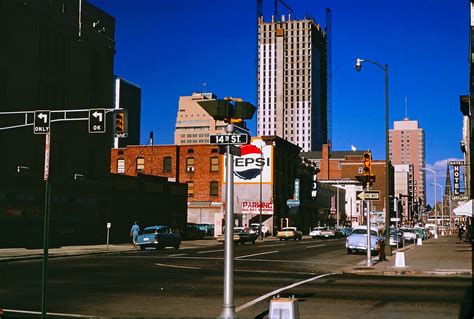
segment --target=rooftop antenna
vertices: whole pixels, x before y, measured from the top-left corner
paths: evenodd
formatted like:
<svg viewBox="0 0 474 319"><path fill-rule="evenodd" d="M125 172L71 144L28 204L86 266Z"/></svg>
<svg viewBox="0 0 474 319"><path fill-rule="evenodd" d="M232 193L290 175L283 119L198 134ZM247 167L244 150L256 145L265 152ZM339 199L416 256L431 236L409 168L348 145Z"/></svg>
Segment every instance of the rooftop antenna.
<svg viewBox="0 0 474 319"><path fill-rule="evenodd" d="M207 83L205 82L203 82L202 87L203 87L203 91L201 92L206 93L206 87Z"/></svg>
<svg viewBox="0 0 474 319"><path fill-rule="evenodd" d="M405 95L405 118L409 119L408 118L407 109L407 98Z"/></svg>

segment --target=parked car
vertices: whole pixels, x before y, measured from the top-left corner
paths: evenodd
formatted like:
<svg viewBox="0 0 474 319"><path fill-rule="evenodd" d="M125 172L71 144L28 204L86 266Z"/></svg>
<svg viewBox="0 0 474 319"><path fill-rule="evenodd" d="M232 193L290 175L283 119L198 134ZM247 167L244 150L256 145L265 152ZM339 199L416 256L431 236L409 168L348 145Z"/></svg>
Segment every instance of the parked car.
<svg viewBox="0 0 474 319"><path fill-rule="evenodd" d="M346 238L346 245L347 253L350 254L357 251L367 251L367 226L357 226L353 228L351 235ZM382 244L384 240L381 233L380 229L374 227L370 227L371 240L370 247L371 251L374 255L378 253Z"/></svg>
<svg viewBox="0 0 474 319"><path fill-rule="evenodd" d="M395 230L396 229L392 228L390 230L390 246L394 246L398 248L401 247L403 247L403 234L399 229Z"/></svg>
<svg viewBox="0 0 474 319"><path fill-rule="evenodd" d="M302 232L297 230L297 228L295 227L285 227L278 231L276 236L279 240L283 240L283 239L287 240L292 239L297 240L302 240Z"/></svg>
<svg viewBox="0 0 474 319"><path fill-rule="evenodd" d="M233 237L234 244L238 244L239 243L244 244L247 242L251 242L254 244L258 237L258 232L255 231L250 228L238 227L234 227L233 230L234 230ZM225 241L225 234L221 234L223 235L218 236L217 240L224 243Z"/></svg>
<svg viewBox="0 0 474 319"><path fill-rule="evenodd" d="M258 223L251 223L249 227L258 233L259 233L260 229L260 224ZM268 227L262 224L262 228L263 236L268 236L269 234L269 232Z"/></svg>
<svg viewBox="0 0 474 319"><path fill-rule="evenodd" d="M204 231L200 229L198 224L194 223L187 223L185 227L182 231L182 239L185 240L192 240L203 239L205 235L205 231Z"/></svg>
<svg viewBox="0 0 474 319"><path fill-rule="evenodd" d="M400 228L403 233L403 237L405 241L410 241L414 243L416 242L417 234L416 230L414 228L402 227L404 228Z"/></svg>
<svg viewBox="0 0 474 319"><path fill-rule="evenodd" d="M422 238L420 239L425 240L429 239L429 235L427 231L422 227L414 227L415 230L417 234L417 238Z"/></svg>
<svg viewBox="0 0 474 319"><path fill-rule="evenodd" d="M204 231L206 237L207 236L214 236L214 224L206 223L200 223L199 225L198 223L198 228L202 231Z"/></svg>
<svg viewBox="0 0 474 319"><path fill-rule="evenodd" d="M350 227L338 227L340 228L336 228L336 229L341 235L342 236L346 237L350 235L352 230L352 228Z"/></svg>
<svg viewBox="0 0 474 319"><path fill-rule="evenodd" d="M325 227L314 227L312 231L311 231L309 235L314 239L319 238L336 238L336 231L332 229L329 229Z"/></svg>
<svg viewBox="0 0 474 319"><path fill-rule="evenodd" d="M141 250L145 250L148 247L154 247L157 249L168 247L174 247L175 249L179 249L181 242L181 237L178 233L173 233L170 227L163 225L159 226L149 226L144 229L142 234L138 236L137 240L137 244Z"/></svg>

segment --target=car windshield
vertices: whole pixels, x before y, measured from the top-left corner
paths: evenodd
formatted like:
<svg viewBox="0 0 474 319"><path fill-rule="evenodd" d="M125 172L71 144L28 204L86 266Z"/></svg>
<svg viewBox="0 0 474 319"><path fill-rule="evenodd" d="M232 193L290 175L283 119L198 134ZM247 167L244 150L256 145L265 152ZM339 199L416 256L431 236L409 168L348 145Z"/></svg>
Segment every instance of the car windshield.
<svg viewBox="0 0 474 319"><path fill-rule="evenodd" d="M155 228L155 227L153 228L148 228L144 229L143 234L149 234L162 233L166 233L166 229L165 227L161 227Z"/></svg>
<svg viewBox="0 0 474 319"><path fill-rule="evenodd" d="M415 233L415 229L405 229L402 231L406 232Z"/></svg>
<svg viewBox="0 0 474 319"><path fill-rule="evenodd" d="M367 230L365 229L354 229L352 232L352 234L365 234L363 235L367 234ZM373 230L372 229L370 233L371 235L372 236L377 236L377 232Z"/></svg>
<svg viewBox="0 0 474 319"><path fill-rule="evenodd" d="M285 227L287 228L282 228L282 231L293 231L296 229L291 227Z"/></svg>

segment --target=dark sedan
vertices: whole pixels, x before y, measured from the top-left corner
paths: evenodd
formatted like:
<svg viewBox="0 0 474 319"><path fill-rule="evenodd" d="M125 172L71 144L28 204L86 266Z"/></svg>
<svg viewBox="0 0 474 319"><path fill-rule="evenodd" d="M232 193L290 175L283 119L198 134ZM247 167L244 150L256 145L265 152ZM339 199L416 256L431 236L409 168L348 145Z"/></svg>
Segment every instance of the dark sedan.
<svg viewBox="0 0 474 319"><path fill-rule="evenodd" d="M244 244L247 242L251 242L254 244L258 237L258 233L255 231L249 228L239 227L234 227L234 231L233 238L234 244L238 244L239 243ZM224 242L225 238L225 235L223 234L216 239L220 242Z"/></svg>

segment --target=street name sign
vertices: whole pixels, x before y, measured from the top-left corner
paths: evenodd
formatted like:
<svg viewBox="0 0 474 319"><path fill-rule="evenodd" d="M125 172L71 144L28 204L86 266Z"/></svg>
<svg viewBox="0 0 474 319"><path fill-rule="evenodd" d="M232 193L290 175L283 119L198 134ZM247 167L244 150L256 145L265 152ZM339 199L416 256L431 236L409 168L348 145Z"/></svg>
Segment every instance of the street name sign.
<svg viewBox="0 0 474 319"><path fill-rule="evenodd" d="M296 207L300 205L300 200L296 199L291 199L287 200L287 206L292 207Z"/></svg>
<svg viewBox="0 0 474 319"><path fill-rule="evenodd" d="M227 145L235 145L248 144L248 135L246 134L217 134L213 135L210 135L210 144Z"/></svg>
<svg viewBox="0 0 474 319"><path fill-rule="evenodd" d="M230 146L230 154L236 156L240 157L241 155L241 151L239 146L232 145L228 145ZM226 154L227 149L227 145L219 145L219 153L222 154Z"/></svg>
<svg viewBox="0 0 474 319"><path fill-rule="evenodd" d="M89 112L89 133L104 133L106 132L105 109L90 109Z"/></svg>
<svg viewBox="0 0 474 319"><path fill-rule="evenodd" d="M40 111L35 111L34 116L34 134L46 134L49 132L50 128L50 111L48 110L38 110Z"/></svg>
<svg viewBox="0 0 474 319"><path fill-rule="evenodd" d="M369 191L357 191L356 194L357 199L362 200L374 201L380 199L380 192L377 190L371 190L373 191L367 190Z"/></svg>

